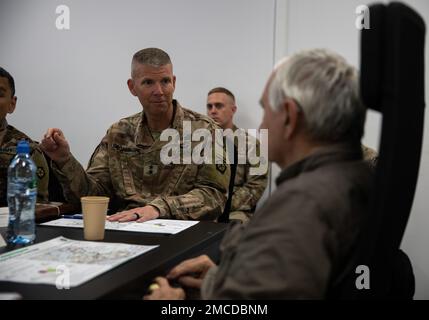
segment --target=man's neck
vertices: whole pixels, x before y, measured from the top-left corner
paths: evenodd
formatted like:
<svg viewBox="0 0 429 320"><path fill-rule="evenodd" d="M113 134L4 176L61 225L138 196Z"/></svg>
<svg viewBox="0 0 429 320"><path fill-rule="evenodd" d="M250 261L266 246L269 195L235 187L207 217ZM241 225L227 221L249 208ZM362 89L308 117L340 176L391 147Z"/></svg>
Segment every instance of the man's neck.
<svg viewBox="0 0 429 320"><path fill-rule="evenodd" d="M227 123L225 126L224 125L222 129L226 130L227 129L234 129L234 125L231 121L228 125Z"/></svg>
<svg viewBox="0 0 429 320"><path fill-rule="evenodd" d="M157 114L153 115L145 114L147 121L148 126L151 130L160 132L168 128L171 124L173 120L174 112L174 107L172 104L171 106L166 113Z"/></svg>
<svg viewBox="0 0 429 320"><path fill-rule="evenodd" d="M0 130L5 130L7 127L8 123L6 119L7 118L4 118L0 120Z"/></svg>
<svg viewBox="0 0 429 320"><path fill-rule="evenodd" d="M288 154L288 156L283 159L283 163L279 164L282 169L284 169L295 163L300 161L319 151L327 146L326 144L319 143L307 140L308 139L300 139L300 141L296 141L292 147L291 145L291 150Z"/></svg>
<svg viewBox="0 0 429 320"><path fill-rule="evenodd" d="M3 144L3 140L5 135L6 135L7 127L8 124L5 118L1 120L0 121L0 144Z"/></svg>

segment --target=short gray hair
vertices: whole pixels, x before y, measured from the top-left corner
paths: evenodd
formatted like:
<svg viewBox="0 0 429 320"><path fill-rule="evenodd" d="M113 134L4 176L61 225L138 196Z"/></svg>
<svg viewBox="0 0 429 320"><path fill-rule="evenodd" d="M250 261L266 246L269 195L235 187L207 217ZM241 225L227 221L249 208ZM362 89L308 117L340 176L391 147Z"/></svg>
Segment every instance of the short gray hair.
<svg viewBox="0 0 429 320"><path fill-rule="evenodd" d="M286 97L293 99L300 105L305 116L306 129L310 137L318 141L340 142L347 141L359 142L362 137L366 113L366 109L360 100L359 93L358 77L356 69L347 63L345 59L339 55L326 49L314 49L300 52L291 56L280 63L277 67L269 88L269 101L273 109L280 108Z"/></svg>
<svg viewBox="0 0 429 320"><path fill-rule="evenodd" d="M137 63L149 65L155 67L159 67L164 66L170 64L172 64L171 60L168 54L164 51L158 48L146 48L139 51L134 54L132 60L131 68L133 71L133 67L134 63Z"/></svg>

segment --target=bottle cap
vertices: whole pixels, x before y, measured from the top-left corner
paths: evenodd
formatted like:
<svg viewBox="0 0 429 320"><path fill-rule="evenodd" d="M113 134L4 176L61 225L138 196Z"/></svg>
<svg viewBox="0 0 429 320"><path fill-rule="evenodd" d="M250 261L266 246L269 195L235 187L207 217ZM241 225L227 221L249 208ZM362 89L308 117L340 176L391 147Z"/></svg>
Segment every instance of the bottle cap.
<svg viewBox="0 0 429 320"><path fill-rule="evenodd" d="M25 140L20 140L18 143L17 148L17 152L18 154L22 153L29 154L30 150L29 143Z"/></svg>

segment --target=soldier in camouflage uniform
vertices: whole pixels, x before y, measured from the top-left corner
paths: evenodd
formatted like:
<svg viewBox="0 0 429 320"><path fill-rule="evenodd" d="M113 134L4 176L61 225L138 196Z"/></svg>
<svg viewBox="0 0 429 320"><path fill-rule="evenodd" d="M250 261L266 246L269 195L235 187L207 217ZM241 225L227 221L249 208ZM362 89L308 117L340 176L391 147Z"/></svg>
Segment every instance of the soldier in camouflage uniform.
<svg viewBox="0 0 429 320"><path fill-rule="evenodd" d="M15 95L15 86L13 78L7 71L0 67L0 207L7 206L7 172L9 164L16 154L16 147L19 140L26 139L30 144L31 152L31 156L37 167L38 185L38 201L44 201L48 200L48 192L49 172L47 163L37 143L34 142L26 135L7 123L6 115L13 112L15 110L17 98Z"/></svg>
<svg viewBox="0 0 429 320"><path fill-rule="evenodd" d="M238 220L242 222L247 222L253 214L257 204L267 186L267 172L262 175L250 175L250 169L252 166L247 159L246 164L237 164L236 173L234 183L234 190L229 217L232 220ZM209 91L207 98L207 114L219 124L224 129L232 129L235 133L238 128L233 122L233 116L237 109L235 102L235 97L231 91L222 87L218 87ZM246 142L248 135L246 131Z"/></svg>
<svg viewBox="0 0 429 320"><path fill-rule="evenodd" d="M80 196L93 195L103 195L111 197L111 205L120 210L125 210L109 217L110 221L137 221L141 222L157 218L214 220L224 211L230 171L221 153L221 164L163 164L160 158L160 151L168 143L160 140L161 132L168 128L176 129L183 139L183 121L191 121L193 131L200 128L212 131L218 126L209 118L181 107L179 103L172 98L175 86L175 80L170 59L167 53L159 49L149 48L138 52L133 56L131 77L128 81L128 86L132 94L138 97L143 107L143 112L123 119L111 126L93 154L86 171L71 154L67 141L59 129L49 129L42 142L43 149L54 162L54 170L63 188L67 200L78 203ZM181 151L184 146L180 143Z"/></svg>

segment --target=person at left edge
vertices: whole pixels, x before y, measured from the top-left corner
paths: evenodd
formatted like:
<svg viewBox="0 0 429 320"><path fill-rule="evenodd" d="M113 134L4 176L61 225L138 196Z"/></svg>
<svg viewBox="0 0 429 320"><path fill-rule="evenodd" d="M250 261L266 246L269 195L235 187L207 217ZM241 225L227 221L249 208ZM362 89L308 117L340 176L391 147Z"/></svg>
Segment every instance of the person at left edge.
<svg viewBox="0 0 429 320"><path fill-rule="evenodd" d="M221 164L174 164L164 165L160 158L160 151L168 142L160 141L160 135L166 128L174 128L183 139L183 121L191 121L193 130L203 128L213 132L218 127L212 119L182 107L173 97L176 81L173 71L173 66L168 54L159 48L146 48L134 54L131 65L131 77L127 83L131 94L137 97L143 107L143 111L119 121L111 126L91 157L86 172L76 159L72 156L68 143L60 129L49 128L42 141L42 149L52 159L54 171L63 188L66 199L70 202L79 202L80 197L90 195L109 196L116 210L124 210L109 217L109 220L123 222L136 220L140 222L158 218L205 220L215 220L223 211L225 204L230 175L230 170L223 159Z"/></svg>
<svg viewBox="0 0 429 320"><path fill-rule="evenodd" d="M17 98L15 94L15 83L14 79L10 73L4 69L0 67L0 206L3 207L7 206L7 172L10 163L16 154L16 147L18 142L23 139L28 141L30 145L30 155L37 167L37 185L38 191L37 202L48 201L49 168L44 156L37 143L32 140L25 134L9 124L6 119L7 114L12 114L16 108Z"/></svg>

